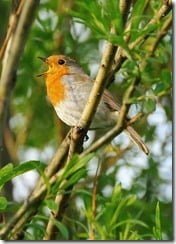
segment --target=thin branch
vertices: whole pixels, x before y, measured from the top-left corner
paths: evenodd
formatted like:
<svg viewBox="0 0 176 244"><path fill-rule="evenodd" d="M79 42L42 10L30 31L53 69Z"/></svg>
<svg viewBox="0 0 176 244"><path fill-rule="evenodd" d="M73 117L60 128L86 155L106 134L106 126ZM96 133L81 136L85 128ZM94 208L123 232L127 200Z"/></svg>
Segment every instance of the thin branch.
<svg viewBox="0 0 176 244"><path fill-rule="evenodd" d="M57 196L56 194L55 202L57 205L57 210L53 212L50 213L50 216L47 226L43 240L54 240L55 232L56 228L55 223L55 218L56 220L59 212L60 201L61 202L62 200L64 195L62 194L58 194Z"/></svg>
<svg viewBox="0 0 176 244"><path fill-rule="evenodd" d="M114 63L111 70L108 75L108 83L112 83L111 82L114 78L114 74L118 71L124 62L127 58L124 51L122 47L118 47L114 60ZM165 0L164 3L149 22L146 25L143 30L151 29L149 27L156 23L169 13L172 8L172 4L171 1ZM132 49L136 47L138 45L146 41L147 37L149 37L149 33L138 37L136 40L129 44L129 48ZM128 42L130 37L130 32L131 20L128 23L127 27L126 25L126 30L123 32L128 32L129 34L128 33L125 37L125 41Z"/></svg>
<svg viewBox="0 0 176 244"><path fill-rule="evenodd" d="M95 240L95 230L94 221L96 217L96 212L97 208L96 199L97 189L97 185L98 177L101 165L101 163L99 160L97 167L95 175L93 180L93 184L92 199L92 217L93 219L91 220L89 234L89 240Z"/></svg>
<svg viewBox="0 0 176 244"><path fill-rule="evenodd" d="M7 124L6 127L4 129L4 144L8 152L8 155L9 153L11 159L14 163L18 161L18 158L16 144L14 139L14 135L13 135L11 130L9 126Z"/></svg>
<svg viewBox="0 0 176 244"><path fill-rule="evenodd" d="M23 234L22 233L21 230L25 223L25 219L28 215L28 220L33 213L35 209L35 204L34 204L30 206L32 207L31 208L26 210L25 213L25 218L21 217L23 218L20 218L19 222L14 226L8 237L9 240L16 240L23 239L19 237Z"/></svg>
<svg viewBox="0 0 176 244"><path fill-rule="evenodd" d="M12 39L12 37L17 25L19 16L21 13L24 2L24 0L21 0L17 9L16 12L13 12L10 17L9 19L9 23L7 33L3 43L0 50L0 60L2 60L8 43L10 39L11 37Z"/></svg>
<svg viewBox="0 0 176 244"><path fill-rule="evenodd" d="M168 31L170 28L172 24L172 15L170 15L166 21L164 23L160 30L157 34L157 37L154 43L154 45L152 45L152 49L151 52L154 53L158 45L158 44L163 37L168 33Z"/></svg>
<svg viewBox="0 0 176 244"><path fill-rule="evenodd" d="M129 11L131 6L132 0L120 0L119 2L119 6L123 19L124 26L126 23L127 19L129 15Z"/></svg>
<svg viewBox="0 0 176 244"><path fill-rule="evenodd" d="M134 116L129 120L128 119L127 126L131 125L137 121L137 119L138 121L140 117L141 118L144 114L141 112L140 112Z"/></svg>
<svg viewBox="0 0 176 244"><path fill-rule="evenodd" d="M21 13L19 17L17 26L13 35L9 42L8 42L4 57L2 70L0 82L0 121L2 117L5 105L6 99L9 99L9 95L11 92L10 86L12 85L14 76L15 76L18 65L27 37L27 35L31 25L34 18L34 14L39 4L39 0L27 0L29 1L24 1L24 5L23 5Z"/></svg>
<svg viewBox="0 0 176 244"><path fill-rule="evenodd" d="M70 138L71 130L70 130L61 144L57 150L57 151L50 162L49 162L47 167L46 168L44 173L45 177L50 178L57 172L61 169L65 160L65 158L67 154L69 148L70 142ZM44 179L41 177L36 186L32 194L34 195L37 194L38 191L40 191L41 187L44 183Z"/></svg>
<svg viewBox="0 0 176 244"><path fill-rule="evenodd" d="M55 203L57 207L57 209L51 212L50 216L46 229L45 234L43 240L54 240L55 235L56 233L56 229L57 229L55 224L55 220L57 219L60 212L60 204L63 199L64 195L65 194L61 194L58 190L58 192L55 198ZM59 188L61 189L64 185L66 181L65 179L61 184Z"/></svg>
<svg viewBox="0 0 176 244"><path fill-rule="evenodd" d="M98 149L106 143L110 141L116 136L121 133L123 129L119 127L123 125L119 121L119 126L118 124L108 132L102 137L95 142L87 149L81 154L83 156ZM171 2L169 2L162 5L162 6L156 14L147 25L145 28L148 29L149 25L153 24L158 21L167 13L171 10ZM161 29L160 34L158 34L156 40L152 43L153 48L151 48L150 52L148 57L152 55L155 50L160 39L164 37L164 36L167 32L168 29L171 24L171 20L172 20L171 16L167 19L167 23L164 23L162 28ZM120 47L117 51L115 58L115 64L113 68L113 69L109 75L109 80L111 80L115 72L120 68L122 64L126 59L127 58L123 56L123 49ZM119 120L123 120L126 113L127 107L124 107L124 109L123 114L119 115ZM139 43L144 39L139 37L136 41L132 43L130 47L132 48L135 43ZM143 67L145 62L145 60L142 65ZM135 83L138 81L134 82Z"/></svg>
<svg viewBox="0 0 176 244"><path fill-rule="evenodd" d="M172 9L172 5L171 2L166 3L166 0L163 5L161 7L156 13L153 17L143 29L143 31L147 30L149 27L155 24L165 16L167 16L165 15L169 13L168 12ZM139 36L136 40L129 45L129 48L132 49L140 43L144 41L149 34L145 34L145 38L143 35Z"/></svg>

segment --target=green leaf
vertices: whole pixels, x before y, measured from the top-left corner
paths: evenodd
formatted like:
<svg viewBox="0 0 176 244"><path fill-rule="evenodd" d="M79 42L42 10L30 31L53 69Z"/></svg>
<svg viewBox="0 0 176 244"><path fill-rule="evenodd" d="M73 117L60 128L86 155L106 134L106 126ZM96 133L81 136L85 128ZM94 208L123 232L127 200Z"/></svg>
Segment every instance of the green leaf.
<svg viewBox="0 0 176 244"><path fill-rule="evenodd" d="M119 5L119 1L115 0L108 0L105 5L105 9L107 12L108 13L109 11L109 21L112 25L113 26L115 27L117 35L118 34L122 34L124 29L123 26L123 21L122 16Z"/></svg>
<svg viewBox="0 0 176 244"><path fill-rule="evenodd" d="M88 162L94 155L94 153L91 153L83 157L79 158L79 156L78 155L74 155L70 162L67 165L64 170L63 177L66 178L73 174L75 172L84 167L85 167L85 166Z"/></svg>
<svg viewBox="0 0 176 244"><path fill-rule="evenodd" d="M86 169L80 169L79 171L74 173L64 185L64 188L66 188L77 183L79 180L86 176Z"/></svg>
<svg viewBox="0 0 176 244"><path fill-rule="evenodd" d="M74 223L84 230L87 234L89 230L88 230L87 226L83 223L75 219L71 218L67 216L65 216L66 220L67 220L71 223L70 224Z"/></svg>
<svg viewBox="0 0 176 244"><path fill-rule="evenodd" d="M48 199L50 200L45 200L45 202L47 206L50 210L55 211L58 209L58 205L56 204L54 200Z"/></svg>
<svg viewBox="0 0 176 244"><path fill-rule="evenodd" d="M139 225L143 227L148 228L148 225L142 221L135 219L128 219L121 221L114 225L113 229L117 229L116 228L125 224L130 223L133 225L131 226Z"/></svg>
<svg viewBox="0 0 176 244"><path fill-rule="evenodd" d="M115 185L115 186L112 193L112 202L117 202L117 199L120 198L121 194L122 188L120 184L119 184Z"/></svg>
<svg viewBox="0 0 176 244"><path fill-rule="evenodd" d="M36 170L39 172L45 168L45 165L39 161L29 161L24 163L23 163L17 166L15 166L12 164L11 163L3 167L0 171L0 187L1 187L7 182L15 177L31 170L37 169Z"/></svg>
<svg viewBox="0 0 176 244"><path fill-rule="evenodd" d="M150 113L154 111L155 111L156 107L156 101L152 99L148 98L144 101L143 105L143 109L144 113Z"/></svg>
<svg viewBox="0 0 176 244"><path fill-rule="evenodd" d="M132 195L128 197L127 201L127 205L125 206L129 206L133 204L134 204L137 198L136 195Z"/></svg>
<svg viewBox="0 0 176 244"><path fill-rule="evenodd" d="M130 196L122 197L124 198L121 197L118 202L118 205L115 210L111 220L110 223L111 226L114 226L115 222L116 223L119 216L123 208L124 208L132 204L133 204L136 199L133 195L128 195Z"/></svg>
<svg viewBox="0 0 176 244"><path fill-rule="evenodd" d="M54 222L56 226L59 230L64 239L68 240L69 236L69 234L68 230L64 224L59 221L54 219Z"/></svg>
<svg viewBox="0 0 176 244"><path fill-rule="evenodd" d="M26 235L25 238L29 240L41 240L43 237L45 232L44 223L41 221L33 221L32 219L31 223L27 224L28 228L31 228L30 229L31 231L29 232L27 228L27 230L25 234Z"/></svg>
<svg viewBox="0 0 176 244"><path fill-rule="evenodd" d="M112 34L111 33L107 35L106 40L107 40L112 43L112 44L117 45L123 48L126 53L127 57L130 59L132 59L132 55L133 55L131 50L129 49L128 45L124 40L123 36L114 34Z"/></svg>
<svg viewBox="0 0 176 244"><path fill-rule="evenodd" d="M153 90L155 94L156 95L157 95L163 91L165 90L165 84L162 82L160 82L156 84L154 89Z"/></svg>
<svg viewBox="0 0 176 244"><path fill-rule="evenodd" d="M147 0L137 0L134 5L132 12L131 19L131 39L129 40L133 41L137 38L137 34L136 36L137 33L138 35L141 30L139 29L139 25L141 21L143 21L144 18L143 13L144 10L147 2Z"/></svg>
<svg viewBox="0 0 176 244"><path fill-rule="evenodd" d="M25 162L15 167L14 168L13 173L14 171L14 177L18 175L20 175L28 171L35 169L39 172L44 169L46 165L42 163L39 161L27 161L29 162Z"/></svg>
<svg viewBox="0 0 176 244"><path fill-rule="evenodd" d="M116 44L118 44L118 38L122 37L123 39L123 30L124 32L122 15L119 6L119 1L114 0L102 1L83 1L77 0L75 10L71 10L70 13L73 16L77 18L77 22L82 23L91 29L91 30L94 34L94 37L100 39L105 39L112 42L112 38L109 38L110 32L111 27L114 26L117 35Z"/></svg>
<svg viewBox="0 0 176 244"><path fill-rule="evenodd" d="M93 157L94 153L92 153L80 158L78 155L74 155L72 159L67 164L64 168L62 172L60 171L61 174L58 177L57 181L52 190L54 191L52 192L58 192L58 189L62 190L75 183L84 176L85 176L86 172L86 171L85 167L89 160Z"/></svg>
<svg viewBox="0 0 176 244"><path fill-rule="evenodd" d="M7 212L11 214L12 212L12 214L18 210L20 206L20 203L14 202L10 202L9 200L7 203L6 210L5 208L6 212Z"/></svg>
<svg viewBox="0 0 176 244"><path fill-rule="evenodd" d="M2 187L2 185L8 181L13 178L13 165L14 164L10 163L8 164L2 168L0 170L0 187Z"/></svg>
<svg viewBox="0 0 176 244"><path fill-rule="evenodd" d="M160 215L160 211L159 202L157 202L155 216L155 226L153 227L153 231L154 235L157 240L162 240L162 233L161 226Z"/></svg>
<svg viewBox="0 0 176 244"><path fill-rule="evenodd" d="M162 82L164 85L164 89L166 90L172 87L172 78L170 70L165 69L163 70L162 70L161 74L161 78Z"/></svg>
<svg viewBox="0 0 176 244"><path fill-rule="evenodd" d="M6 198L1 196L0 197L0 211L3 210L5 210L8 204L8 202Z"/></svg>

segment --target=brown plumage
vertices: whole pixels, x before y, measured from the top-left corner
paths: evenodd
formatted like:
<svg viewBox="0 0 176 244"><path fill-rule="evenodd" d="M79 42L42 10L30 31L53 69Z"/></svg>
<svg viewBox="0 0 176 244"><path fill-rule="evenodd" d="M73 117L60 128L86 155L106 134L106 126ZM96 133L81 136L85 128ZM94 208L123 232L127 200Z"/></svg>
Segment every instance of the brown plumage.
<svg viewBox="0 0 176 244"><path fill-rule="evenodd" d="M59 118L69 126L76 126L80 118L87 101L93 85L92 79L87 75L84 72L78 64L72 59L63 55L54 55L45 59L41 58L45 61L49 68L46 72L42 74L45 77L48 97L54 107ZM106 89L97 108L96 113L92 122L90 128L105 128L111 126L115 124L118 118L118 111L120 111L120 104L116 103L114 99L110 93ZM125 132L129 135L133 142L137 144L142 151L146 154L149 154L149 150L143 141L140 136L131 126L127 126Z"/></svg>

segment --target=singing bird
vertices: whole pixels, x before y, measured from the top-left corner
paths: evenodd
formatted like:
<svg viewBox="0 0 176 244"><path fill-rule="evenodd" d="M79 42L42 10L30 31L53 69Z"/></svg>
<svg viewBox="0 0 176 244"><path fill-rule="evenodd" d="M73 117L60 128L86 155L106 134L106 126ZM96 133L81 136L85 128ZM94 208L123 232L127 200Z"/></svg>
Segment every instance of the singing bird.
<svg viewBox="0 0 176 244"><path fill-rule="evenodd" d="M70 126L75 126L77 125L87 101L93 85L93 81L83 70L77 63L75 60L63 55L53 55L46 58L38 57L48 65L48 70L39 76L44 76L46 83L47 95L57 114L60 119L65 123ZM120 110L121 105L115 102L113 97L108 90L105 90L98 106L93 120L90 126L90 129L101 128L106 128L112 126L116 123L118 118L118 114ZM143 152L148 155L149 153L149 149L143 141L140 136L131 126L127 126L125 131L130 137L134 143L136 143Z"/></svg>

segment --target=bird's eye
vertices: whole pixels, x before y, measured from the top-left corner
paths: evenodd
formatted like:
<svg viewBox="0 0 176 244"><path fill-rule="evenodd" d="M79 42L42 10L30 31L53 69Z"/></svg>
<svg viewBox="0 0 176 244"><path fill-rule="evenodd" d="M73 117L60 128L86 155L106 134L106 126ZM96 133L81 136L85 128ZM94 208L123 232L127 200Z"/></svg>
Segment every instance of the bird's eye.
<svg viewBox="0 0 176 244"><path fill-rule="evenodd" d="M65 62L65 60L61 59L59 59L58 62L58 64L63 65Z"/></svg>

